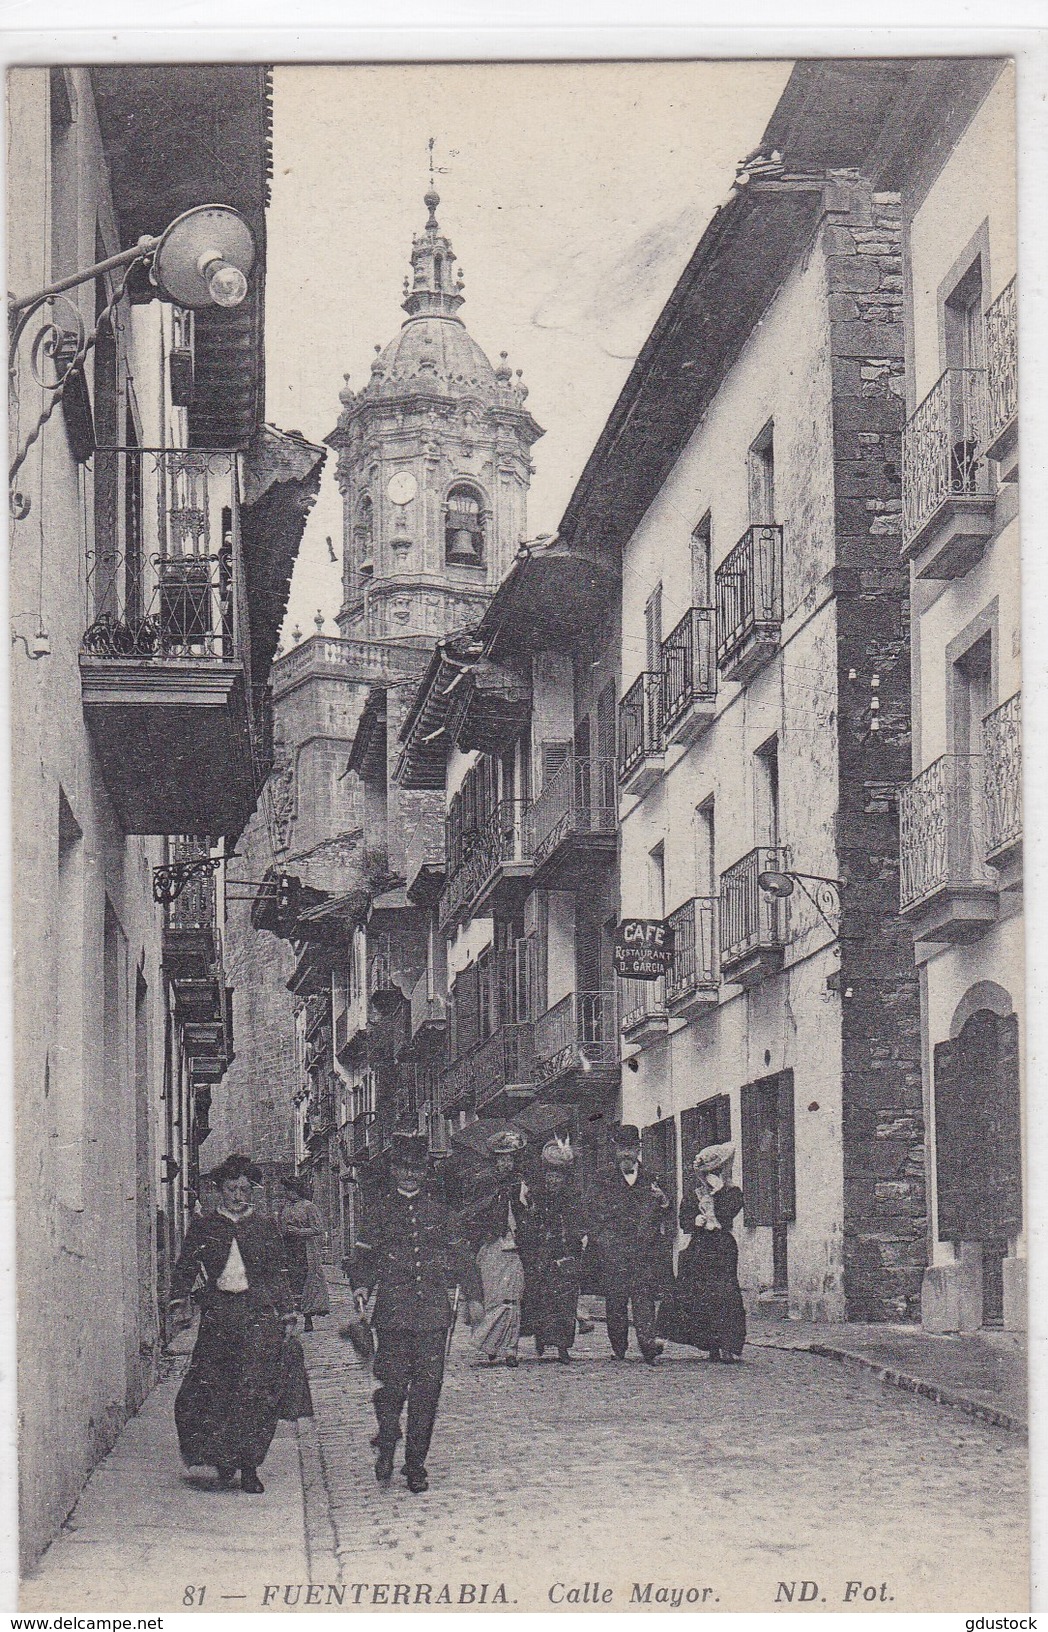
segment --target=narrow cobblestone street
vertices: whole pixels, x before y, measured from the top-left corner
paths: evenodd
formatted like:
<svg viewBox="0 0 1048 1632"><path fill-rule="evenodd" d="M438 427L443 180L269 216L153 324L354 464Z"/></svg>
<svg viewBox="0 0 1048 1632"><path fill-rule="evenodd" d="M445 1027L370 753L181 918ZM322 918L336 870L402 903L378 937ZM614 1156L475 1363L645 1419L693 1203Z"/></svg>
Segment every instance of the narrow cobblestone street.
<svg viewBox="0 0 1048 1632"><path fill-rule="evenodd" d="M385 1491L373 1479L371 1379L337 1331L348 1310L347 1287L334 1283L334 1314L304 1339L317 1416L281 1430L264 1467L265 1497L216 1491L207 1473L189 1474L179 1463L171 1410L185 1354L124 1430L20 1596L25 1610L328 1609L434 1605L544 1609L555 1607L759 1609L805 1605L815 1608L961 1609L986 1602L1001 1610L1025 1608L1026 1440L1017 1432L988 1425L819 1356L769 1345L758 1327L741 1367L712 1366L672 1345L654 1370L632 1352L624 1365L611 1357L603 1325L578 1341L572 1367L537 1359L526 1341L519 1370L475 1367L466 1328L457 1330L429 1464L431 1489L413 1497L398 1474Z"/></svg>
<svg viewBox="0 0 1048 1632"><path fill-rule="evenodd" d="M373 1429L369 1380L336 1335L336 1316L308 1342L321 1458L342 1581L367 1584L359 1602L371 1604L373 1583L450 1583L457 1603L460 1583L505 1583L508 1601L520 1608L549 1608L551 1588L597 1581L614 1591L609 1607L627 1608L638 1586L677 1587L707 1589L706 1608L773 1608L781 1582L818 1582L818 1604L843 1608L848 1581L860 1581L898 1609L960 1608L979 1599L1019 1607L1024 1594L1025 1441L808 1354L748 1346L743 1368L710 1366L686 1349L671 1348L655 1370L644 1365L634 1349L625 1365L613 1361L602 1325L577 1344L578 1361L570 1368L535 1358L526 1342L518 1371L473 1367L466 1331L457 1332L430 1461L431 1490L412 1497L398 1476L389 1492L375 1486L368 1438ZM958 1583L948 1602L942 1597L945 1578ZM969 1562L963 1582L956 1569L961 1555Z"/></svg>

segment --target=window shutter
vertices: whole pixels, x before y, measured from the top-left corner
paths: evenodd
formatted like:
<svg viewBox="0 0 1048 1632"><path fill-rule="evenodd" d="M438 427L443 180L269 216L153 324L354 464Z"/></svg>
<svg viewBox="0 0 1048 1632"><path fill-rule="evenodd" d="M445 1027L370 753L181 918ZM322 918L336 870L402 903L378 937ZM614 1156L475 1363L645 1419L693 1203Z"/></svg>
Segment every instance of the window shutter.
<svg viewBox="0 0 1048 1632"><path fill-rule="evenodd" d="M546 786L571 753L571 743L564 741L554 741L541 744L541 765L542 787Z"/></svg>
<svg viewBox="0 0 1048 1632"><path fill-rule="evenodd" d="M742 1165L741 1182L744 1206L744 1223L748 1228L771 1221L762 1217L759 1177L758 1149L760 1110L760 1089L756 1083L744 1084L741 1090L741 1131Z"/></svg>
<svg viewBox="0 0 1048 1632"><path fill-rule="evenodd" d="M476 964L472 964L460 973L457 985L458 1011L458 1041L460 1057L470 1052L479 1040L479 972Z"/></svg>
<svg viewBox="0 0 1048 1632"><path fill-rule="evenodd" d="M720 1094L712 1101L715 1123L715 1134L714 1143L728 1142L731 1138L731 1126L730 1099L727 1094Z"/></svg>
<svg viewBox="0 0 1048 1632"><path fill-rule="evenodd" d="M777 1188L776 1223L792 1222L796 1218L795 1173L794 1102L794 1085L792 1069L779 1073L777 1088Z"/></svg>

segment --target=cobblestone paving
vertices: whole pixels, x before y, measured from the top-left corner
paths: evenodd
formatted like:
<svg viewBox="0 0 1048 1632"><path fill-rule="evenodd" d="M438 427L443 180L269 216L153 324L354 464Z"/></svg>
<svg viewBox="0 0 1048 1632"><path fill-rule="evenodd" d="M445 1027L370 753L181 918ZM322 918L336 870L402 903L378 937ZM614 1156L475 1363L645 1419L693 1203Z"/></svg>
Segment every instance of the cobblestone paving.
<svg viewBox="0 0 1048 1632"><path fill-rule="evenodd" d="M606 1607L624 1609L651 1583L650 1607L672 1607L659 1588L698 1589L691 1602L722 1609L789 1607L780 1584L827 1610L844 1607L849 1581L862 1584L851 1600L854 1607L954 1610L989 1604L1000 1610L1026 1607L1026 1441L811 1355L748 1347L743 1367L713 1366L673 1346L656 1368L611 1358L603 1326L579 1341L573 1367L525 1355L518 1371L474 1367L465 1328L457 1332L429 1464L431 1491L412 1497L399 1476L385 1492L373 1481L371 1379L337 1336L338 1307L323 1331L305 1339L317 1412L315 1430L327 1502L306 1505L325 1519L316 1529L313 1577L324 1552L347 1587L346 1604L394 1603L394 1584L407 1584L414 1604L418 1583L449 1584L453 1604L486 1582L489 1601L500 1581L512 1607L542 1609L588 1582L613 1590Z"/></svg>

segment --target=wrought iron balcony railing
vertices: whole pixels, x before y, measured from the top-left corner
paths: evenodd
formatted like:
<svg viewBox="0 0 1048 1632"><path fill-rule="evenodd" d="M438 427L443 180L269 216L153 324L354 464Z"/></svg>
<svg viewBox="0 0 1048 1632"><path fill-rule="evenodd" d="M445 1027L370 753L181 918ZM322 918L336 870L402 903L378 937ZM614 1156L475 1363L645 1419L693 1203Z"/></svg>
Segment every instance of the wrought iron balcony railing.
<svg viewBox="0 0 1048 1632"><path fill-rule="evenodd" d="M611 759L569 755L558 768L532 804L528 815L533 857L536 865L547 860L564 841L616 833L618 810L615 765Z"/></svg>
<svg viewBox="0 0 1048 1632"><path fill-rule="evenodd" d="M666 976L654 981L647 981L625 978L619 981L619 1000L620 1030L626 1034L636 1031L647 1023L665 1023L667 1018L666 1001Z"/></svg>
<svg viewBox="0 0 1048 1632"><path fill-rule="evenodd" d="M467 915L481 896L485 898L504 870L511 869L517 874L527 871L532 858L532 829L528 818L529 806L525 800L500 800L485 825L470 835L460 865L451 875L441 897L439 919L442 928L449 927L460 915Z"/></svg>
<svg viewBox="0 0 1048 1632"><path fill-rule="evenodd" d="M1014 277L987 310L985 324L987 367L986 383L987 399L984 439L986 451L998 448L1016 419L1018 408L1018 351L1016 283Z"/></svg>
<svg viewBox="0 0 1048 1632"><path fill-rule="evenodd" d="M85 656L142 661L234 661L244 656L241 632L245 622L240 560L236 454L228 450L101 448L94 452L95 543L87 558L88 622L81 645Z"/></svg>
<svg viewBox="0 0 1048 1632"><path fill-rule="evenodd" d="M540 1080L534 1056L532 1023L525 1021L505 1024L477 1046L472 1055L473 1084L476 1109L480 1111L510 1086L523 1086Z"/></svg>
<svg viewBox="0 0 1048 1632"><path fill-rule="evenodd" d="M619 705L618 772L620 780L628 778L645 760L663 753L662 717L663 676L659 673L645 671L640 674L627 690Z"/></svg>
<svg viewBox="0 0 1048 1632"><path fill-rule="evenodd" d="M951 368L945 371L904 426L903 439L903 547L913 547L942 506L950 500L989 496L990 474L983 450L986 427L986 375L982 369Z"/></svg>
<svg viewBox="0 0 1048 1632"><path fill-rule="evenodd" d="M779 847L762 846L752 850L721 875L719 920L721 969L726 972L749 954L781 948L786 941L786 902L780 898L771 897L759 888L758 879L765 871L781 871L788 866L786 851Z"/></svg>
<svg viewBox="0 0 1048 1632"><path fill-rule="evenodd" d="M694 607L689 610L662 644L662 680L661 713L663 732L669 732L684 718L692 707L699 704L711 706L716 702L717 684L715 611L708 607Z"/></svg>
<svg viewBox="0 0 1048 1632"><path fill-rule="evenodd" d="M900 867L900 909L907 912L946 888L994 887L997 875L986 862L987 832L982 756L946 755L932 763L899 792Z"/></svg>
<svg viewBox="0 0 1048 1632"><path fill-rule="evenodd" d="M571 992L534 1022L534 1041L535 1055L546 1078L562 1070L576 1067L585 1071L616 1066L618 1059L618 1029L616 995L613 991Z"/></svg>
<svg viewBox="0 0 1048 1632"><path fill-rule="evenodd" d="M217 929L217 899L216 880L213 874L194 873L186 881L176 899L165 905L165 929L172 931L195 931L212 932ZM209 858L211 851L208 839L186 836L167 839L167 860L169 865Z"/></svg>
<svg viewBox="0 0 1048 1632"><path fill-rule="evenodd" d="M668 916L667 922L674 934L674 949L671 967L666 976L666 1000L669 1005L678 1002L702 990L716 992L719 985L719 972L716 949L716 921L718 901L716 897L695 897L684 903Z"/></svg>
<svg viewBox="0 0 1048 1632"><path fill-rule="evenodd" d="M983 722L984 786L986 813L986 856L991 862L1002 857L1020 842L1023 830L1022 807L1022 748L1021 693L1017 693L986 716Z"/></svg>
<svg viewBox="0 0 1048 1632"><path fill-rule="evenodd" d="M783 585L782 581L783 529L778 525L765 524L750 527L718 568L715 575L717 631L718 635L717 660L721 668L727 668L745 645L758 637L777 645L783 616Z"/></svg>

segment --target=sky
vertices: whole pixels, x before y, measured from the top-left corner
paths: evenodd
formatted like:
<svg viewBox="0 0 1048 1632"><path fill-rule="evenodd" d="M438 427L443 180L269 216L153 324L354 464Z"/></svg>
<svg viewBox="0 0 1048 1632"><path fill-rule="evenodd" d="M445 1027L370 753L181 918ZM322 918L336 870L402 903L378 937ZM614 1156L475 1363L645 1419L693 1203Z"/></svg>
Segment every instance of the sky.
<svg viewBox="0 0 1048 1632"><path fill-rule="evenodd" d="M386 345L405 318L400 308L413 235L424 227L429 137L433 137L440 222L466 275L462 319L495 364L502 350L529 388L528 407L546 433L535 447L527 535L553 532L634 360L716 206L726 201L738 161L755 148L790 72L785 61L287 66L274 70L274 173L267 256L267 419L319 443L335 426L344 374L358 391L366 381L376 344ZM341 596L342 517L331 454L299 555L285 629L311 633L319 610L331 635Z"/></svg>

